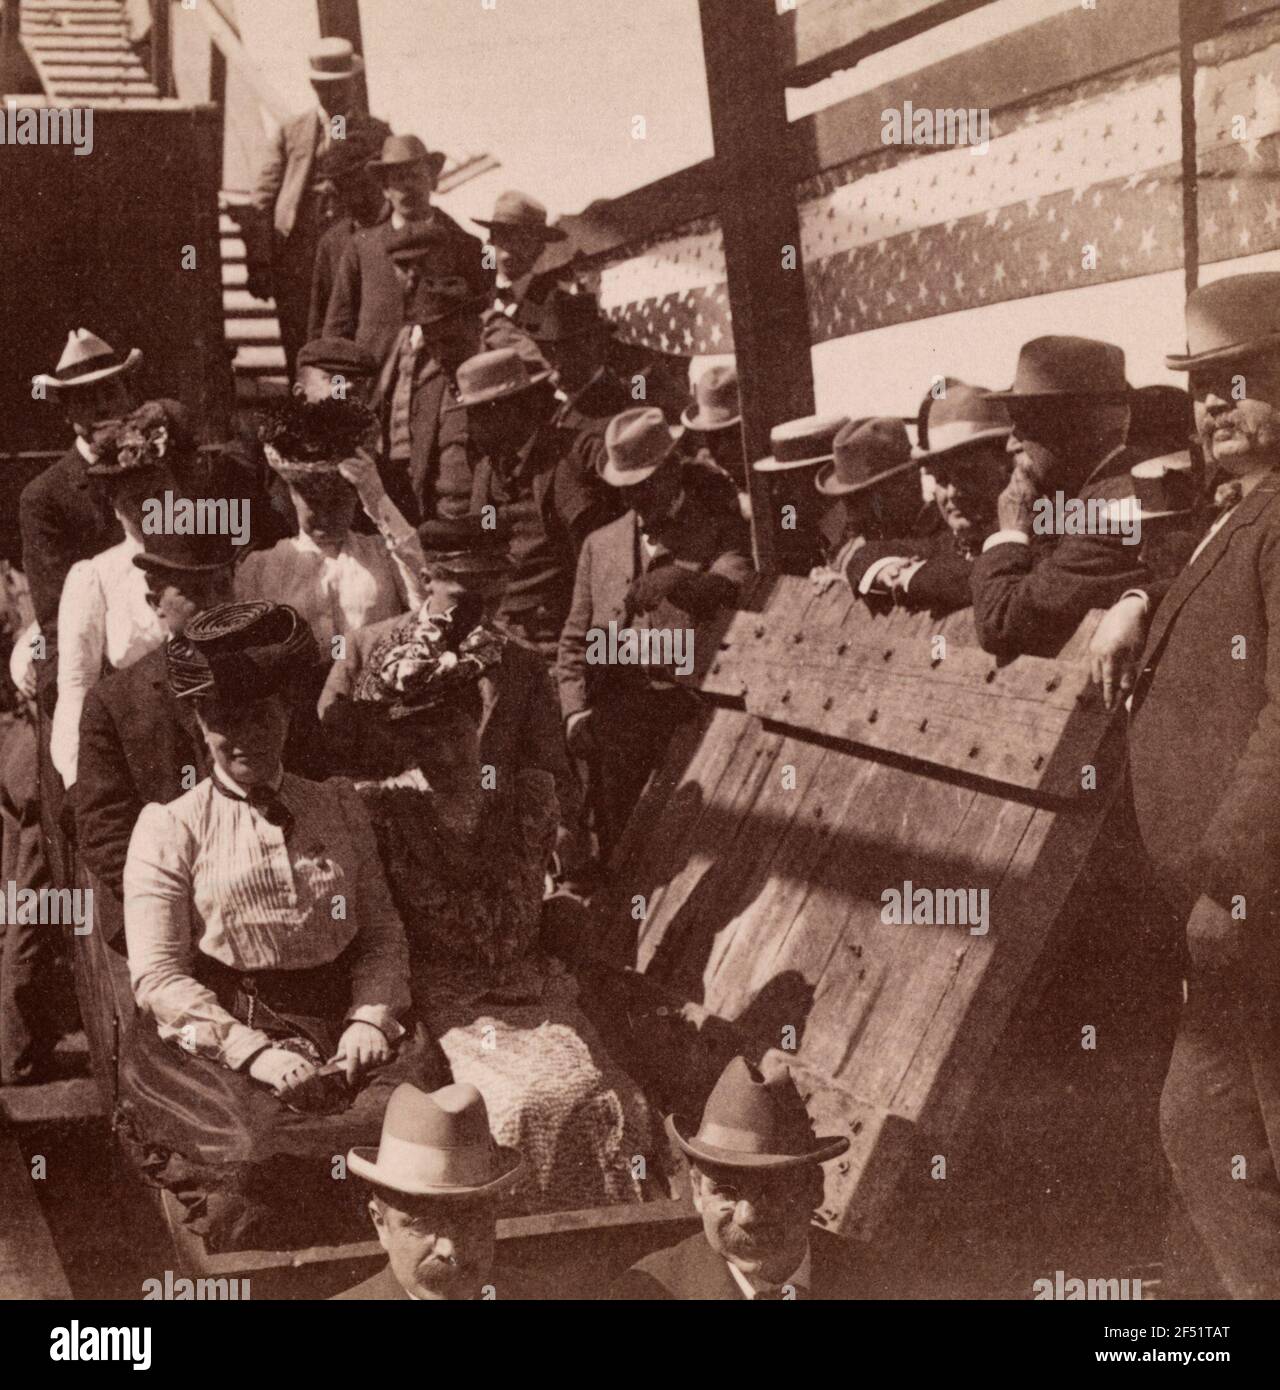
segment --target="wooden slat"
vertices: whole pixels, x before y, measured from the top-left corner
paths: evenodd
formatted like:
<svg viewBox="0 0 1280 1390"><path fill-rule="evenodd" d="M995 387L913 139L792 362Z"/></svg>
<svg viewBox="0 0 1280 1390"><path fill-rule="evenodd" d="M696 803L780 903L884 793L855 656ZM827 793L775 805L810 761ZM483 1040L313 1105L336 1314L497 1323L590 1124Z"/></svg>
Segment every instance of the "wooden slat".
<svg viewBox="0 0 1280 1390"><path fill-rule="evenodd" d="M0 1143L0 1211L3 1215L3 1229L0 1233L0 1300L67 1300L72 1296L47 1223L40 1208L30 1170L15 1140L7 1135Z"/></svg>

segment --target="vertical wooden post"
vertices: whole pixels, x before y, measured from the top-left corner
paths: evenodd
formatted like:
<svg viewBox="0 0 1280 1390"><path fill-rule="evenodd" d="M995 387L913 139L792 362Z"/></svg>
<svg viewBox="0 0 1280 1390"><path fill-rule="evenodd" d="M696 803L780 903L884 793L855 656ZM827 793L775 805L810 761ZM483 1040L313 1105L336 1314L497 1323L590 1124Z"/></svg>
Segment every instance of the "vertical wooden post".
<svg viewBox="0 0 1280 1390"><path fill-rule="evenodd" d="M152 80L162 98L169 98L174 95L171 36L170 0L151 0L150 61Z"/></svg>
<svg viewBox="0 0 1280 1390"><path fill-rule="evenodd" d="M363 50L358 0L317 0L320 32L322 37L339 37L349 40L357 54L362 54ZM365 114L369 111L367 87L363 72L355 81L357 110Z"/></svg>
<svg viewBox="0 0 1280 1390"><path fill-rule="evenodd" d="M770 427L784 420L812 414L814 407L810 336L793 169L788 158L788 125L779 65L776 0L699 0L715 159L717 203L721 223L748 459L767 456ZM767 515L768 499L755 473L750 474L757 564L764 573L777 573L774 536L777 519Z"/></svg>
<svg viewBox="0 0 1280 1390"><path fill-rule="evenodd" d="M1198 179L1195 106L1195 44L1203 35L1203 21L1193 14L1193 0L1179 0L1179 60L1181 147L1181 184L1185 288L1188 295L1197 288L1200 256L1198 226Z"/></svg>

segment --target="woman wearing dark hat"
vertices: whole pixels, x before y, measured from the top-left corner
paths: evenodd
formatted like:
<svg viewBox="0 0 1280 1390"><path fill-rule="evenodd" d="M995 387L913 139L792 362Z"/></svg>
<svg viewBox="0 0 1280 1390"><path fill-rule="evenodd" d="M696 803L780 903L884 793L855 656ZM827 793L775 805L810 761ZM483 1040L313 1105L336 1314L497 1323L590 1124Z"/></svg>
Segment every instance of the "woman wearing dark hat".
<svg viewBox="0 0 1280 1390"><path fill-rule="evenodd" d="M288 485L300 533L247 556L237 571L236 592L243 600L269 598L297 608L323 647L332 639L418 606L426 595L422 575L424 563L417 534L387 495L367 446L376 424L369 412L352 401L334 399L313 403L293 396L264 418L259 431L269 465ZM352 530L357 500L380 533L369 536Z"/></svg>
<svg viewBox="0 0 1280 1390"><path fill-rule="evenodd" d="M515 1193L526 1213L642 1200L642 1185L631 1171L632 1157L647 1150L651 1130L642 1095L633 1081L611 1060L577 1003L577 985L563 965L540 949L544 871L557 834L558 806L551 772L531 767L483 772L479 752L479 680L503 659L505 640L482 623L468 631L454 631L454 613L434 617L424 611L383 637L368 656L354 692L355 707L365 714L369 779L355 783L368 803L392 892L408 932L416 1009L448 1058L455 1081L472 1083L486 1095L497 1142L520 1147L532 1160Z"/></svg>
<svg viewBox="0 0 1280 1390"><path fill-rule="evenodd" d="M91 558L73 564L63 585L58 617L58 697L51 730L51 754L54 765L68 788L76 781L80 716L86 695L102 676L105 664L120 670L161 645L166 632L147 599L145 577L132 560L144 550L143 503L174 487L174 468L195 456L195 443L185 410L176 400L149 401L101 435L98 457L85 469L104 489L126 535L124 540Z"/></svg>
<svg viewBox="0 0 1280 1390"><path fill-rule="evenodd" d="M263 1232L291 1214L270 1209L283 1193L332 1192L330 1157L352 1133L375 1139L389 1088L421 1073L421 1050L400 1021L409 1006L408 960L403 927L386 887L367 814L348 782L312 782L283 771L282 754L290 718L289 699L316 660L315 641L294 609L263 602L219 605L199 614L167 648L170 687L192 709L210 753L213 773L174 801L144 807L132 836L124 873L125 926L134 995L146 1022L134 1031L121 1068L122 1121L134 1151L163 1186L207 1185L206 1224L212 1229ZM269 1160L274 1168L246 1185L242 1169Z"/></svg>

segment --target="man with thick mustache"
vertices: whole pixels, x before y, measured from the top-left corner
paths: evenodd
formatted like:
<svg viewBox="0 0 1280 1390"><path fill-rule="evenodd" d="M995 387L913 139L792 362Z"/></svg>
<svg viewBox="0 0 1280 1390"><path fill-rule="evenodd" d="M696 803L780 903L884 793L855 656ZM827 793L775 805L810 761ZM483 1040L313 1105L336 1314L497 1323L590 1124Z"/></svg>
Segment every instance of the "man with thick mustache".
<svg viewBox="0 0 1280 1390"><path fill-rule="evenodd" d="M1280 272L1231 276L1194 291L1187 301L1188 351L1166 359L1171 369L1189 371L1198 432L1208 467L1220 477L1219 516L1179 575L1119 600L1092 639L1091 656L1108 705L1131 689L1130 771L1135 819L1154 876L1185 924L1189 962L1183 1011L1161 1100L1161 1133L1179 1194L1229 1295L1244 1298L1280 1298L1280 912L1280 393Z"/></svg>
<svg viewBox="0 0 1280 1390"><path fill-rule="evenodd" d="M822 1164L844 1153L850 1141L842 1137L816 1137L795 1083L785 1066L762 1071L740 1056L732 1058L709 1097L697 1133L678 1116L667 1117L667 1131L689 1159L693 1201L703 1223L703 1231L641 1260L615 1283L610 1296L617 1300L731 1300L776 1301L865 1297L855 1272L852 1245L810 1224L823 1195Z"/></svg>

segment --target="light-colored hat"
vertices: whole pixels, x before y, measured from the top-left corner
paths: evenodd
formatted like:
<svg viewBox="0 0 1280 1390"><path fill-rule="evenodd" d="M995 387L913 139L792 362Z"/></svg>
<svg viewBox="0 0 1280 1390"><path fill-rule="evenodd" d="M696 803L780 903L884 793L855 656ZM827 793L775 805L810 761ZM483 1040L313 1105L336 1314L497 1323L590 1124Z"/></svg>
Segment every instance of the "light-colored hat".
<svg viewBox="0 0 1280 1390"><path fill-rule="evenodd" d="M308 54L309 74L311 82L341 81L351 79L364 71L364 62L361 56L355 53L353 45L347 40L339 37L329 37L321 40Z"/></svg>
<svg viewBox="0 0 1280 1390"><path fill-rule="evenodd" d="M764 473L781 471L829 461L833 458L835 437L849 422L849 417L843 415L827 416L814 415L786 422L774 427L770 434L771 455L753 464L753 470Z"/></svg>
<svg viewBox="0 0 1280 1390"><path fill-rule="evenodd" d="M1108 499L1107 511L1115 518L1137 514L1143 524L1158 519L1191 514L1200 500L1196 477L1189 451L1185 450L1141 461L1130 469L1135 496L1118 499Z"/></svg>
<svg viewBox="0 0 1280 1390"><path fill-rule="evenodd" d="M1191 292L1186 304L1187 349L1185 353L1166 356L1166 365L1173 370L1188 370L1201 365L1230 360L1265 348L1280 349L1280 272L1256 272L1222 278Z"/></svg>
<svg viewBox="0 0 1280 1390"><path fill-rule="evenodd" d="M110 345L87 329L79 328L71 331L59 361L52 374L42 373L32 377L33 386L39 385L46 391L65 391L91 385L113 376L133 370L142 359L142 352L134 347L123 360Z"/></svg>
<svg viewBox="0 0 1280 1390"><path fill-rule="evenodd" d="M1012 427L1007 411L999 398L993 396L984 388L955 383L945 394L932 402L928 417L928 447L914 450L915 457L923 462L984 442L1009 437Z"/></svg>
<svg viewBox="0 0 1280 1390"><path fill-rule="evenodd" d="M674 433L660 410L655 407L639 407L623 411L612 418L605 430L605 459L598 472L604 482L615 487L634 486L652 476L672 454L680 431Z"/></svg>
<svg viewBox="0 0 1280 1390"><path fill-rule="evenodd" d="M741 423L739 388L736 367L731 365L711 365L699 378L695 388L695 409L686 408L681 417L684 425L689 429L701 432L712 432L735 427Z"/></svg>
<svg viewBox="0 0 1280 1390"><path fill-rule="evenodd" d="M524 193L514 190L507 190L497 197L492 215L489 219L472 218L478 225L491 229L498 227L512 227L535 233L545 242L556 242L565 240L567 234L559 228L548 225L547 209L539 201Z"/></svg>
<svg viewBox="0 0 1280 1390"><path fill-rule="evenodd" d="M519 352L513 348L499 348L474 355L459 366L456 373L457 391L456 403L464 408L514 396L548 379L551 374L550 368L532 372Z"/></svg>
<svg viewBox="0 0 1280 1390"><path fill-rule="evenodd" d="M814 482L819 492L829 496L844 496L871 488L884 481L917 467L911 457L911 447L904 423L898 417L881 417L853 421L846 425L835 438L833 462L820 470Z"/></svg>
<svg viewBox="0 0 1280 1390"><path fill-rule="evenodd" d="M401 1083L392 1094L385 1112L378 1149L358 1147L348 1151L349 1170L376 1186L409 1196L464 1197L504 1189L518 1177L525 1164L517 1151L498 1146L491 1135L486 1106L480 1091L468 1083L451 1084L429 1094L408 1083Z"/></svg>

